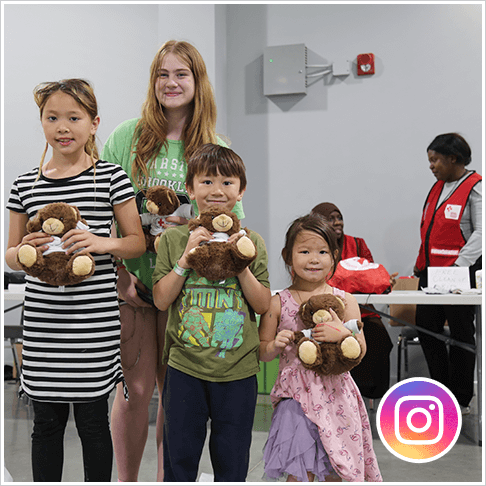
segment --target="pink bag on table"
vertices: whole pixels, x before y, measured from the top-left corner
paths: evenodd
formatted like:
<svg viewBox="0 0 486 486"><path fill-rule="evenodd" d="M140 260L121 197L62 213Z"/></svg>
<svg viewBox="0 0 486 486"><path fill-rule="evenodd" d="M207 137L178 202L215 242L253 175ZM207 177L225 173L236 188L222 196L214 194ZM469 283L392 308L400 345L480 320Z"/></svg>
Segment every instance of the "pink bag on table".
<svg viewBox="0 0 486 486"><path fill-rule="evenodd" d="M386 292L390 287L390 275L383 265L370 262L366 259L361 257L352 257L339 262L333 277L327 283L333 287L336 287L350 293L366 293L381 294Z"/></svg>

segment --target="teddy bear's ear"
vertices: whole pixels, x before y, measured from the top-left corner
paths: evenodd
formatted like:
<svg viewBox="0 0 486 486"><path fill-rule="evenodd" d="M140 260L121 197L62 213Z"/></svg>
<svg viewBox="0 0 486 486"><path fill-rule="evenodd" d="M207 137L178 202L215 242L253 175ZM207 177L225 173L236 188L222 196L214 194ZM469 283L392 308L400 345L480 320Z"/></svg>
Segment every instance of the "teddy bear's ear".
<svg viewBox="0 0 486 486"><path fill-rule="evenodd" d="M200 221L201 219L199 214L198 216L194 218L189 221L188 226L189 231L193 231L194 230L198 227L200 226Z"/></svg>
<svg viewBox="0 0 486 486"><path fill-rule="evenodd" d="M167 197L169 201L170 204L174 204L174 200L170 191L167 192Z"/></svg>
<svg viewBox="0 0 486 486"><path fill-rule="evenodd" d="M76 206L70 206L74 214L74 218L76 223L79 222L83 223L84 225L88 225L87 221L86 220L82 218L80 211Z"/></svg>
<svg viewBox="0 0 486 486"><path fill-rule="evenodd" d="M345 307L345 302L338 296L336 296L337 301L340 303L344 311Z"/></svg>

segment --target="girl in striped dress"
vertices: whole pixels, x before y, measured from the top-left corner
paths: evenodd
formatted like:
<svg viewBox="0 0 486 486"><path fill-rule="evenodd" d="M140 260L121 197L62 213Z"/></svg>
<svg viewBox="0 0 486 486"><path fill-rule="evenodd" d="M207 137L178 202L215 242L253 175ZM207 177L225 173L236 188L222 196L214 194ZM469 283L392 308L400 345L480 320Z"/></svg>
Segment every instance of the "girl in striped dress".
<svg viewBox="0 0 486 486"><path fill-rule="evenodd" d="M108 418L108 396L118 383L124 381L120 358L120 322L116 286L115 259L139 257L145 250L144 238L130 180L121 167L98 159L95 136L100 120L92 87L84 80L71 79L37 85L34 93L47 143L39 168L35 168L18 177L12 187L7 207L10 211L9 237L5 259L9 267L18 271L17 255L20 245L28 242L44 251L52 238L42 232L27 234L26 224L46 203L63 202L77 206L89 226L89 230L73 229L62 238L66 252L91 253L95 261L95 274L78 284L60 287L47 284L36 278L26 276L22 371L20 390L32 400L34 412L34 425L32 437L32 464L34 481L61 482L63 463L63 436L72 402L77 429L82 443L85 481L111 481L113 450ZM111 227L115 219L123 238L111 238ZM46 164L44 161L49 145L52 149L52 156Z"/></svg>

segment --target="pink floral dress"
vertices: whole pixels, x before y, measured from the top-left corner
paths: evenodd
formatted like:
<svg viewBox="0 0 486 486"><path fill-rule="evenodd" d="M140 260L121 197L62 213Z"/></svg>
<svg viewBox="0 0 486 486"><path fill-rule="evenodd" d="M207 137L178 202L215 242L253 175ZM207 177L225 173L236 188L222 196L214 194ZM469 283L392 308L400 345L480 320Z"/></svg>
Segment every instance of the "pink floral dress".
<svg viewBox="0 0 486 486"><path fill-rule="evenodd" d="M367 481L378 482L383 480L381 475L373 448L372 435L367 411L359 390L349 372L340 375L322 376L310 370L305 369L296 355L296 345L288 345L280 355L279 374L271 393L271 400L274 407L284 398L292 398L299 402L305 415L318 426L319 436L333 468L343 480L360 482ZM293 298L289 290L280 291L281 307L281 318L277 332L286 329L298 331L303 330L303 324L298 315L299 304ZM338 289L333 289L334 294L344 297L345 293Z"/></svg>

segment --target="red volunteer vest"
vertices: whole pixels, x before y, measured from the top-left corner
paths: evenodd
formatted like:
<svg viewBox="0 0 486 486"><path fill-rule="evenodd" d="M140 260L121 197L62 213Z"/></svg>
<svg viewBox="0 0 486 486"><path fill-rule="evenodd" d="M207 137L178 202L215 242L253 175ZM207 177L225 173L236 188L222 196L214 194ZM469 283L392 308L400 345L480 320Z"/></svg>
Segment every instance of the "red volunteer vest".
<svg viewBox="0 0 486 486"><path fill-rule="evenodd" d="M424 206L421 224L421 245L416 263L416 267L421 271L430 266L452 266L456 260L461 249L466 243L460 227L460 222L471 191L476 184L483 179L480 175L472 170L466 178L442 204L435 209L445 181L437 181L430 191Z"/></svg>
<svg viewBox="0 0 486 486"><path fill-rule="evenodd" d="M358 256L360 256L358 251L358 247L356 239L348 235L344 235L343 247L341 257L342 260L353 257Z"/></svg>

